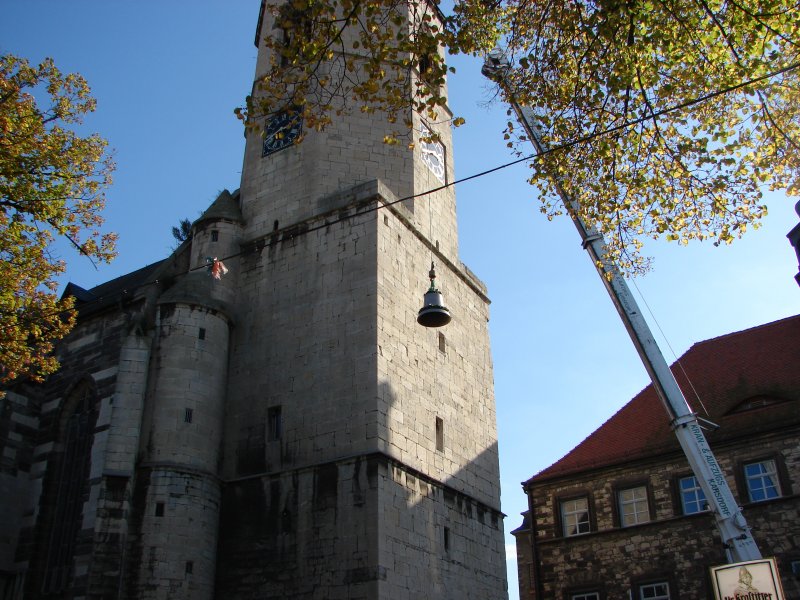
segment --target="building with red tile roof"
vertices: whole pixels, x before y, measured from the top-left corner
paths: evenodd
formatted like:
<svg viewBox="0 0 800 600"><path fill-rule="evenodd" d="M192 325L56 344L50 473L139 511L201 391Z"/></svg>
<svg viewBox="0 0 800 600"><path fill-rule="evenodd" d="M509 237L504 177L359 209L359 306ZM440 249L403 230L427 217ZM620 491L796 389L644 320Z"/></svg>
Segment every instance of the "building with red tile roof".
<svg viewBox="0 0 800 600"><path fill-rule="evenodd" d="M611 598L698 599L712 597L708 568L728 561L703 495L671 430L667 413L651 385L647 387L564 457L522 484L530 502L523 524L516 531L521 598L538 599L597 600ZM788 599L800 597L800 392L800 315L696 343L671 368L692 409L707 427L706 434L763 555L777 557Z"/></svg>

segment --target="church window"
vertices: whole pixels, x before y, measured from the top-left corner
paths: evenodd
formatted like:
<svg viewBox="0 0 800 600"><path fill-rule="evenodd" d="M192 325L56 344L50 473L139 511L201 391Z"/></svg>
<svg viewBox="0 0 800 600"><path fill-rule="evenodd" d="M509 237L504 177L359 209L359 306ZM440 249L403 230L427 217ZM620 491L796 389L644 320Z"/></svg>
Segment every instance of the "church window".
<svg viewBox="0 0 800 600"><path fill-rule="evenodd" d="M638 486L619 490L617 497L620 523L622 527L626 527L650 521L650 516L647 490L646 486Z"/></svg>
<svg viewBox="0 0 800 600"><path fill-rule="evenodd" d="M759 502L782 496L775 460L770 459L757 462L744 464L744 473L748 494L749 502Z"/></svg>
<svg viewBox="0 0 800 600"><path fill-rule="evenodd" d="M51 491L55 504L51 513L52 521L43 588L46 593L58 593L66 590L73 576L73 568L78 536L81 527L83 507L89 493L88 479L91 465L91 453L97 416L94 391L90 382L84 381L77 386L64 402L66 418L61 423L59 435L64 452L58 457L60 464L58 476Z"/></svg>
<svg viewBox="0 0 800 600"><path fill-rule="evenodd" d="M562 530L563 536L574 536L589 533L591 529L589 513L589 502L588 497L582 497L560 501L560 511Z"/></svg>
<svg viewBox="0 0 800 600"><path fill-rule="evenodd" d="M446 353L446 339L443 333L439 332L438 333L438 341L439 349L442 353Z"/></svg>
<svg viewBox="0 0 800 600"><path fill-rule="evenodd" d="M441 452L444 451L444 423L442 418L436 416L435 424L436 450Z"/></svg>
<svg viewBox="0 0 800 600"><path fill-rule="evenodd" d="M687 476L679 479L678 482L681 504L682 514L687 515L702 512L708 509L706 498L695 476Z"/></svg>
<svg viewBox="0 0 800 600"><path fill-rule="evenodd" d="M275 406L268 409L268 441L276 441L282 439L283 426L282 419L282 411L281 406Z"/></svg>
<svg viewBox="0 0 800 600"><path fill-rule="evenodd" d="M184 418L184 422L187 423L192 423L193 419L193 409L189 407L185 408Z"/></svg>

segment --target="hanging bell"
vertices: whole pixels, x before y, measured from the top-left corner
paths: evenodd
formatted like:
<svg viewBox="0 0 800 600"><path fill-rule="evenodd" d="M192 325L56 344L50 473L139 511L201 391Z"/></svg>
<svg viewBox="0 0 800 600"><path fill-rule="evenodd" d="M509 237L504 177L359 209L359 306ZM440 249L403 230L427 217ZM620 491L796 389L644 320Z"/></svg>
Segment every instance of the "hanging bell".
<svg viewBox="0 0 800 600"><path fill-rule="evenodd" d="M451 320L451 316L449 311L443 304L443 298L441 292L435 287L435 279L436 275L432 261L429 277L431 281L430 287L424 295L424 304L418 313L417 322L421 325L427 327L439 327L448 324Z"/></svg>

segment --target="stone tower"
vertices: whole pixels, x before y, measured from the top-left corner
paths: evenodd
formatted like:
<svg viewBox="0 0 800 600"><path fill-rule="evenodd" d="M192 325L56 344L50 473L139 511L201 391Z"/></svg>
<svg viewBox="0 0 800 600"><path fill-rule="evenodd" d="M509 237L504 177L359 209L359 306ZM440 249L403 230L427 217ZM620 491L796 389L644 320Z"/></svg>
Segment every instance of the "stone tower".
<svg viewBox="0 0 800 600"><path fill-rule="evenodd" d="M449 124L423 124L442 136L438 147L418 143L416 151L382 143L388 127L383 116L360 113L336 120L324 133L309 132L303 143L277 150L257 134L248 135L241 183L242 247L250 251L237 264L238 292L242 306L232 338L222 466L224 489L216 589L225 597L295 598L502 598L506 597L496 431L486 289L459 261L454 188L399 202L453 180L453 156ZM423 328L415 322L432 259L453 313L453 322L439 330ZM256 69L258 78L269 61L262 43ZM431 152L441 160L442 169L425 154ZM273 27L269 13L259 27Z"/></svg>
<svg viewBox="0 0 800 600"><path fill-rule="evenodd" d="M415 136L436 130L441 143L417 143L414 150L382 143L387 127L383 116L360 113L338 119L324 132L308 132L301 145L267 135L248 133L240 191L222 194L193 226L193 237L166 260L88 291L73 285L81 320L59 352L65 368L43 387L23 387L9 392L5 410L24 416L0 423L37 422L39 432L0 438L0 442L30 446L28 470L0 473L0 482L20 499L11 506L21 517L0 522L7 539L16 539L13 587L26 590L25 598L234 599L506 599L505 564L486 288L459 260L454 188L417 196L454 179L450 125L415 120ZM447 326L431 330L416 323L432 261L453 319ZM219 257L230 270L217 281L205 267ZM261 44L255 74L263 73L269 56ZM67 480L79 483L65 506L63 490ZM261 9L259 32L272 27L271 16Z"/></svg>

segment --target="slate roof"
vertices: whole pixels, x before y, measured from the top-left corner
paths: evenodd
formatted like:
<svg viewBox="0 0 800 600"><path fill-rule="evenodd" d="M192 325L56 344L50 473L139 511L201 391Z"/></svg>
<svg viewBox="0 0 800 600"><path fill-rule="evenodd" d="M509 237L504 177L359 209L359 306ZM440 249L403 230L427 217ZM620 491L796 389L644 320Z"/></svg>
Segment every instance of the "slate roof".
<svg viewBox="0 0 800 600"><path fill-rule="evenodd" d="M114 303L127 294L132 293L142 285L154 281L160 268L169 259L165 259L151 264L130 273L121 276L87 290L69 281L62 296L73 295L76 299L76 307L82 315L93 313Z"/></svg>
<svg viewBox="0 0 800 600"><path fill-rule="evenodd" d="M723 441L783 427L800 425L800 315L781 320L694 344L671 368L691 408L698 416L719 425L719 429L706 432L710 445ZM669 426L667 412L650 384L568 454L524 483L531 484L679 450L679 445Z"/></svg>
<svg viewBox="0 0 800 600"><path fill-rule="evenodd" d="M196 225L207 220L213 220L224 219L236 222L242 222L243 218L238 204L239 190L237 190L232 194L225 188L218 196L205 212L193 223Z"/></svg>

